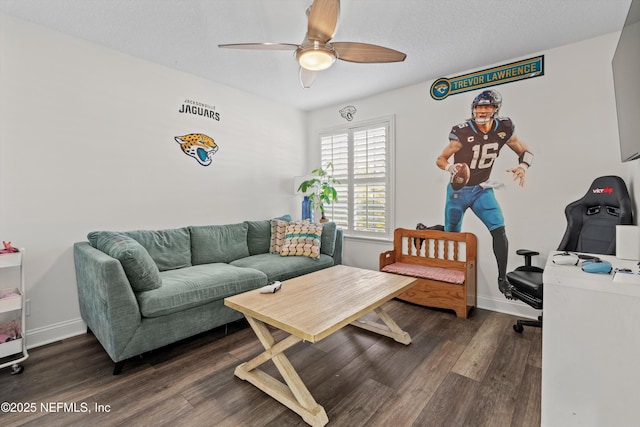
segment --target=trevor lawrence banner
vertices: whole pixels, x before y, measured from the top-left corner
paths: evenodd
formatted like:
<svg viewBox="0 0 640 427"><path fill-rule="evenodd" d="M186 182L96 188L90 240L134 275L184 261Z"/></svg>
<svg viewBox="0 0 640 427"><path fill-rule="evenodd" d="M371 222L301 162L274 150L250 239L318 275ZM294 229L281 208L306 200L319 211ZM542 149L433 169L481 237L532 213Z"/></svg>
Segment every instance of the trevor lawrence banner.
<svg viewBox="0 0 640 427"><path fill-rule="evenodd" d="M544 55L535 57L488 69L475 72L451 78L438 78L432 85L430 91L432 99L441 100L449 96L489 86L493 86L512 82L544 75Z"/></svg>

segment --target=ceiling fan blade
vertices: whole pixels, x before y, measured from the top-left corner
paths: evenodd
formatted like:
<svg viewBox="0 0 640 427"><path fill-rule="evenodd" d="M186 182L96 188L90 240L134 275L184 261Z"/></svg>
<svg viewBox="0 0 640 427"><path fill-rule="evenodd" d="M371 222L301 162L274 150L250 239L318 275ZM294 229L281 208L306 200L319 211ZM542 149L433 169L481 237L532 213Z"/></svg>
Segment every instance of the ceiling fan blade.
<svg viewBox="0 0 640 427"><path fill-rule="evenodd" d="M322 43L326 43L333 38L337 25L339 14L340 4L340 0L314 0L309 12L308 23L307 38L312 41L318 41Z"/></svg>
<svg viewBox="0 0 640 427"><path fill-rule="evenodd" d="M309 70L302 67L300 67L300 81L304 89L305 88L310 88L311 86L314 82L317 76L318 72L316 71Z"/></svg>
<svg viewBox="0 0 640 427"><path fill-rule="evenodd" d="M218 47L221 48L243 49L254 50L296 50L299 46L295 44L281 43L237 43L235 44L219 44Z"/></svg>
<svg viewBox="0 0 640 427"><path fill-rule="evenodd" d="M376 45L353 42L332 42L331 44L337 53L339 59L350 62L365 63L376 63L399 62L404 61L406 54L392 49Z"/></svg>

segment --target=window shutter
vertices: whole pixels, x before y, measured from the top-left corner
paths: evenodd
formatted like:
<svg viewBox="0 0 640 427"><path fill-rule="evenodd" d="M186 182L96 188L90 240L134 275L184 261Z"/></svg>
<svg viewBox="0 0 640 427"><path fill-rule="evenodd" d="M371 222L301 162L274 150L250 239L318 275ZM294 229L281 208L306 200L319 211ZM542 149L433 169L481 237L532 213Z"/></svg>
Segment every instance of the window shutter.
<svg viewBox="0 0 640 427"><path fill-rule="evenodd" d="M386 144L387 136L386 127L381 127L355 129L353 133L354 146L353 165L353 189L354 199L353 220L354 230L373 233L386 233Z"/></svg>
<svg viewBox="0 0 640 427"><path fill-rule="evenodd" d="M349 198L348 187L349 154L348 133L345 132L332 135L325 136L321 138L321 156L322 168L326 167L330 162L333 166L332 175L341 183L334 186L338 194L338 201L325 208L325 215L346 231L349 230L348 216L348 202Z"/></svg>
<svg viewBox="0 0 640 427"><path fill-rule="evenodd" d="M320 137L321 147L321 163L324 168L331 162L333 166L333 176L341 183L335 186L338 193L338 201L325 208L326 216L343 228L347 236L390 238L392 225L390 199L391 180L390 173L392 162L391 156L392 140L392 117L361 125L355 125L323 133Z"/></svg>

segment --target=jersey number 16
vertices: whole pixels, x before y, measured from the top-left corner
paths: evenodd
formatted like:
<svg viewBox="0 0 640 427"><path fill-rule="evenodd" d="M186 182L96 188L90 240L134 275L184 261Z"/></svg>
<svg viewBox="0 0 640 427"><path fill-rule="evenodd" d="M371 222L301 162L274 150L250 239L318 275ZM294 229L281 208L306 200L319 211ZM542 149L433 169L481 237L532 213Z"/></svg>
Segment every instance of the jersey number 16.
<svg viewBox="0 0 640 427"><path fill-rule="evenodd" d="M477 144L472 147L473 155L470 165L470 169L484 169L491 168L495 160L498 156L499 152L499 147L498 143L488 143L486 144Z"/></svg>

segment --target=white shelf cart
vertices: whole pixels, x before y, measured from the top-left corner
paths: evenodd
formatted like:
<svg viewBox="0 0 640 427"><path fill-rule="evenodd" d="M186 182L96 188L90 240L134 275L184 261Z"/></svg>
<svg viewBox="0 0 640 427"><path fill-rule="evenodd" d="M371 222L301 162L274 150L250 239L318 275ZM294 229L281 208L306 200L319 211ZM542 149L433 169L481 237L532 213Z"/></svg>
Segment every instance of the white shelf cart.
<svg viewBox="0 0 640 427"><path fill-rule="evenodd" d="M17 294L4 298L0 298L0 323L18 321L20 326L20 334L17 338L1 343L0 344L0 369L10 366L12 367L12 374L19 374L23 372L24 368L20 363L28 358L28 354L26 346L25 331L26 302L24 264L24 258L25 252L23 248L19 252L0 254L0 269L14 269L19 276L19 282L18 287L9 285L12 280L5 279L4 276L0 276L0 296L10 294ZM7 271L9 277L13 278L12 272Z"/></svg>

